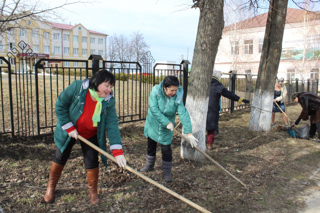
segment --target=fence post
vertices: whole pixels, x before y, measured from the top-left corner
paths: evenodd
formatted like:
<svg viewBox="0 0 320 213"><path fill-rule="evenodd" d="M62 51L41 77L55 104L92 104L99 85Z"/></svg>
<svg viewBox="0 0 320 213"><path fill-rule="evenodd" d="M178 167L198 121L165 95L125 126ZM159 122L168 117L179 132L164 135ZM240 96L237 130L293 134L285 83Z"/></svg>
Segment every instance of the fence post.
<svg viewBox="0 0 320 213"><path fill-rule="evenodd" d="M100 55L91 54L88 59L88 60L92 60L92 75L96 73L98 70L99 72L99 60L103 60L102 56Z"/></svg>
<svg viewBox="0 0 320 213"><path fill-rule="evenodd" d="M183 88L184 92L183 97L183 103L186 104L186 100L188 87L188 65L191 63L187 60L183 60L181 61L183 62L179 63L183 65Z"/></svg>
<svg viewBox="0 0 320 213"><path fill-rule="evenodd" d="M310 92L310 79L307 79L307 92Z"/></svg>
<svg viewBox="0 0 320 213"><path fill-rule="evenodd" d="M299 88L298 79L297 78L295 79L296 83L295 81L296 85L296 91L294 92L299 92Z"/></svg>
<svg viewBox="0 0 320 213"><path fill-rule="evenodd" d="M236 74L232 72L231 73L231 89L230 87L231 91L231 92L235 93L235 86ZM231 101L231 113L233 113L234 109L234 101Z"/></svg>

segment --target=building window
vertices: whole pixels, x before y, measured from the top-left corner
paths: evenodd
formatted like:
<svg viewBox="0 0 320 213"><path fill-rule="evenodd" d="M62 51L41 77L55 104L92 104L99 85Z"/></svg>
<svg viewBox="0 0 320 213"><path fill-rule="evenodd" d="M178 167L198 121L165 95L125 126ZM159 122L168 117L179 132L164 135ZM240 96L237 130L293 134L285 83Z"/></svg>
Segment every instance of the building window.
<svg viewBox="0 0 320 213"><path fill-rule="evenodd" d="M39 53L39 45L33 45L33 52Z"/></svg>
<svg viewBox="0 0 320 213"><path fill-rule="evenodd" d="M39 36L39 30L35 28L33 29L32 30L32 37L34 38L38 38Z"/></svg>
<svg viewBox="0 0 320 213"><path fill-rule="evenodd" d="M244 40L244 54L253 54L253 40Z"/></svg>
<svg viewBox="0 0 320 213"><path fill-rule="evenodd" d="M259 50L258 50L260 54L262 52L263 42L264 39L259 39Z"/></svg>
<svg viewBox="0 0 320 213"><path fill-rule="evenodd" d="M83 35L82 39L82 43L87 43L87 37L84 37Z"/></svg>
<svg viewBox="0 0 320 213"><path fill-rule="evenodd" d="M46 53L50 53L50 47L48 46L43 46L43 52Z"/></svg>
<svg viewBox="0 0 320 213"><path fill-rule="evenodd" d="M69 54L69 47L64 47L64 54Z"/></svg>
<svg viewBox="0 0 320 213"><path fill-rule="evenodd" d="M94 48L93 50L92 48L90 51L91 54L94 54L95 52Z"/></svg>
<svg viewBox="0 0 320 213"><path fill-rule="evenodd" d="M86 68L84 67L86 67L86 62L82 62L82 67Z"/></svg>
<svg viewBox="0 0 320 213"><path fill-rule="evenodd" d="M73 62L74 67L78 67L78 62Z"/></svg>
<svg viewBox="0 0 320 213"><path fill-rule="evenodd" d="M14 35L14 28L12 28L8 30L7 33L9 35Z"/></svg>
<svg viewBox="0 0 320 213"><path fill-rule="evenodd" d="M43 32L43 38L44 38L48 39L49 37L49 33L47 32Z"/></svg>
<svg viewBox="0 0 320 213"><path fill-rule="evenodd" d="M103 50L98 50L98 55L103 55Z"/></svg>
<svg viewBox="0 0 320 213"><path fill-rule="evenodd" d="M59 54L60 52L60 47L56 46L54 46L54 54Z"/></svg>
<svg viewBox="0 0 320 213"><path fill-rule="evenodd" d="M60 40L60 33L53 33L53 39L56 40Z"/></svg>
<svg viewBox="0 0 320 213"><path fill-rule="evenodd" d="M69 41L69 34L63 34L63 40L65 41Z"/></svg>
<svg viewBox="0 0 320 213"><path fill-rule="evenodd" d="M295 69L287 69L287 78L290 82L290 83L295 80Z"/></svg>
<svg viewBox="0 0 320 213"><path fill-rule="evenodd" d="M73 40L74 42L78 42L78 36L73 36Z"/></svg>
<svg viewBox="0 0 320 213"><path fill-rule="evenodd" d="M20 36L21 36L25 37L26 35L26 29L22 28L20 30Z"/></svg>
<svg viewBox="0 0 320 213"><path fill-rule="evenodd" d="M82 49L82 55L87 55L87 49Z"/></svg>
<svg viewBox="0 0 320 213"><path fill-rule="evenodd" d="M81 27L79 25L78 30L81 31Z"/></svg>
<svg viewBox="0 0 320 213"><path fill-rule="evenodd" d="M310 75L310 79L318 80L319 78L319 68L313 68L312 70L311 68Z"/></svg>
<svg viewBox="0 0 320 213"><path fill-rule="evenodd" d="M95 42L95 38L90 38L90 43L94 44Z"/></svg>
<svg viewBox="0 0 320 213"><path fill-rule="evenodd" d="M103 39L101 38L98 39L98 44L103 44Z"/></svg>
<svg viewBox="0 0 320 213"><path fill-rule="evenodd" d="M73 48L73 55L78 55L78 48Z"/></svg>
<svg viewBox="0 0 320 213"><path fill-rule="evenodd" d="M69 62L64 62L64 67L69 67Z"/></svg>
<svg viewBox="0 0 320 213"><path fill-rule="evenodd" d="M239 41L232 41L231 44L231 54L234 55L239 55Z"/></svg>

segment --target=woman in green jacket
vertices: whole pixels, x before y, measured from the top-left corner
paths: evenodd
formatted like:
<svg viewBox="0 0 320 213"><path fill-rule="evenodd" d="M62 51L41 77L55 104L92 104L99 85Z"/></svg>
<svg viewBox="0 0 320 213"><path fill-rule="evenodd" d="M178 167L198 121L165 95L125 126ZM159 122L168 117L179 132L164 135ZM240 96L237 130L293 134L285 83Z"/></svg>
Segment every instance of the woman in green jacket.
<svg viewBox="0 0 320 213"><path fill-rule="evenodd" d="M87 139L94 144L104 150L106 150L106 143L105 130L107 130L111 150L113 155L116 159L120 167L126 166L126 160L123 155L122 146L122 141L120 135L118 119L115 107L115 101L112 95L112 88L115 83L115 79L112 73L106 70L102 70L97 72L89 79L82 81L76 80L63 91L62 91L57 100L55 106L55 111L58 119L54 135L54 140L57 146L51 166L47 190L43 200L48 203L54 202L54 192L64 166L70 156L71 150L77 139L78 134ZM98 152L83 142L80 142L83 152L85 168L86 168L90 200L93 205L99 203L97 191L97 186L99 171ZM106 166L106 158L101 156L102 160Z"/></svg>
<svg viewBox="0 0 320 213"><path fill-rule="evenodd" d="M149 107L144 129L144 134L148 139L148 144L146 160L146 166L139 171L145 172L153 170L156 158L156 151L157 143L161 143L162 160L162 164L164 175L164 179L170 183L172 180L171 174L172 162L172 152L171 145L173 137L173 131L176 114L177 112L183 126L183 130L191 143L192 148L196 146L198 141L192 134L192 128L189 114L182 101L183 93L183 88L179 84L178 78L174 76L167 76L160 84L153 87L149 97Z"/></svg>

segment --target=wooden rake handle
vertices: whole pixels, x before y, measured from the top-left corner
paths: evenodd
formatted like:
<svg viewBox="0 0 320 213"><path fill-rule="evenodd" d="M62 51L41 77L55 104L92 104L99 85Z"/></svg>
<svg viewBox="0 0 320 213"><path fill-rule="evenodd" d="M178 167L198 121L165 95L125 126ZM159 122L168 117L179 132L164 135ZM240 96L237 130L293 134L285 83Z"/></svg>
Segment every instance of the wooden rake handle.
<svg viewBox="0 0 320 213"><path fill-rule="evenodd" d="M290 124L290 126L292 121L291 120L287 115L281 108L278 104L277 102L274 102L281 111L283 114L284 112L284 114L287 118L289 120Z"/></svg>
<svg viewBox="0 0 320 213"><path fill-rule="evenodd" d="M126 164L125 169L138 176L150 183L165 191L166 192L179 199L198 210L202 212L210 213L211 212L207 210L189 200L178 194L169 189L153 180L127 165ZM78 134L78 139L85 143L97 151L101 154L105 156L114 162L117 163L116 159L114 157L103 150L86 139L79 135Z"/></svg>
<svg viewBox="0 0 320 213"><path fill-rule="evenodd" d="M195 149L202 153L204 156L214 163L225 172L237 181L247 189L247 185L245 184L240 180L233 175L223 167L216 161L213 159L207 154L202 150L200 148L196 147L195 148ZM185 140L189 143L191 144L187 137L186 137L179 132L175 129L174 130L175 134L176 133Z"/></svg>

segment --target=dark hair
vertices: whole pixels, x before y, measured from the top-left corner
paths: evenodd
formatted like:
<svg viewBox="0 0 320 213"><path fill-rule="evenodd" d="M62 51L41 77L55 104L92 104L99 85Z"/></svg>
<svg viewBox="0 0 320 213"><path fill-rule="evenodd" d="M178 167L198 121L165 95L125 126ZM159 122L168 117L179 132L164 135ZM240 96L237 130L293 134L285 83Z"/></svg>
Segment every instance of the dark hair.
<svg viewBox="0 0 320 213"><path fill-rule="evenodd" d="M296 96L297 98L300 93L296 92L292 94L291 97L293 101L296 99Z"/></svg>
<svg viewBox="0 0 320 213"><path fill-rule="evenodd" d="M172 86L179 86L179 82L177 77L175 76L166 76L163 81L163 86L166 88Z"/></svg>
<svg viewBox="0 0 320 213"><path fill-rule="evenodd" d="M110 72L106 70L101 70L92 75L94 76L92 76L90 79L89 82L89 88L91 89L95 89L95 91L98 91L97 86L104 82L108 82L112 85L114 86L115 84L115 79L114 75Z"/></svg>

